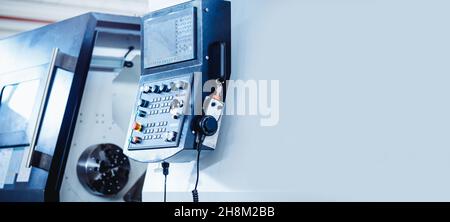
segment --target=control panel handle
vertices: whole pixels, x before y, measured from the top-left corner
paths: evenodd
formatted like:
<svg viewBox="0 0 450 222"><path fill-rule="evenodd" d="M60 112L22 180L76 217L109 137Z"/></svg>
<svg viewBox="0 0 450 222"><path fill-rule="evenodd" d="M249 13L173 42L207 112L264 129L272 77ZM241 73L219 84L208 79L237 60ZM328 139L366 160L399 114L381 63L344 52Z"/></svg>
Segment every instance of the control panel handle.
<svg viewBox="0 0 450 222"><path fill-rule="evenodd" d="M210 46L209 50L209 54L211 58L209 61L210 69L210 74L214 75L209 77L213 78L221 78L219 79L224 80L228 79L227 72L228 65L227 62L227 46L226 42L215 42Z"/></svg>
<svg viewBox="0 0 450 222"><path fill-rule="evenodd" d="M212 70L211 74L217 75L213 77L215 78L219 78L223 80L227 79L227 50L227 46L225 42L217 42L212 45L210 49L210 53L213 59L210 61L212 66Z"/></svg>
<svg viewBox="0 0 450 222"><path fill-rule="evenodd" d="M227 51L226 44L225 42L221 42L219 43L220 51L220 72L219 72L221 80L226 80L227 78L227 58Z"/></svg>

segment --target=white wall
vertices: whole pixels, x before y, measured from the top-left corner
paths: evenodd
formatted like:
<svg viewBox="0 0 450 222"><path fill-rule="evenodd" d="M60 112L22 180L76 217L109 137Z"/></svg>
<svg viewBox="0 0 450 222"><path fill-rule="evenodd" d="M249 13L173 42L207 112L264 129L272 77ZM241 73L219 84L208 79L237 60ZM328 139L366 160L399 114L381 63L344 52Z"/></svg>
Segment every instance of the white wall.
<svg viewBox="0 0 450 222"><path fill-rule="evenodd" d="M448 1L390 0L367 1L353 0L322 0L318 1L296 0L232 0L233 63L232 79L275 79L281 82L281 119L278 126L269 128L260 127L258 117L226 117L217 152L203 160L199 191L201 201L438 201L450 201L450 120L448 98L450 94L450 42ZM169 201L190 201L195 175L191 164L172 165L168 183ZM163 180L157 166L151 165L143 195L147 201L161 201Z"/></svg>

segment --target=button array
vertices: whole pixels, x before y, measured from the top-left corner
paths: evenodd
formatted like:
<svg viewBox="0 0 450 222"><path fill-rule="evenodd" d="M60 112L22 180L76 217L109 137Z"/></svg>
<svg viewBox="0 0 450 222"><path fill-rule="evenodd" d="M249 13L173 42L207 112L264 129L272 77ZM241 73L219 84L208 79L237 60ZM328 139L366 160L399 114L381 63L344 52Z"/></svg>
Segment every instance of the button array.
<svg viewBox="0 0 450 222"><path fill-rule="evenodd" d="M164 97L158 97L153 99L151 102L155 102L168 101L174 99L174 96L164 96L166 97L162 96Z"/></svg>
<svg viewBox="0 0 450 222"><path fill-rule="evenodd" d="M150 136L146 136L145 135L144 140L149 140L156 139L154 140L158 139L162 139L162 135L148 135Z"/></svg>
<svg viewBox="0 0 450 222"><path fill-rule="evenodd" d="M148 128L151 128L159 126L166 126L168 125L168 121L162 121L160 122L149 123L145 126Z"/></svg>
<svg viewBox="0 0 450 222"><path fill-rule="evenodd" d="M186 80L180 80L176 82L165 83L153 83L149 85L146 84L141 87L141 97L138 106L137 116L141 117L141 119L136 119L137 123L133 125L134 137L133 144L142 144L146 146L161 146L168 142L175 142L177 137L177 132L171 130L177 126L172 123L176 118L165 116L166 115L177 109L183 107L181 106L175 91L184 90L188 84ZM178 121L177 125L182 123Z"/></svg>
<svg viewBox="0 0 450 222"><path fill-rule="evenodd" d="M150 109L149 115L154 115L170 113L171 101L175 98L172 96L166 96L168 97L163 97L155 98L152 100L152 104L148 106L148 109ZM165 102L162 102L163 101Z"/></svg>
<svg viewBox="0 0 450 222"><path fill-rule="evenodd" d="M146 135L142 138L145 140L154 140L161 139L164 137L160 134L162 133L166 133L167 132L167 128L164 127L168 125L168 123L167 121L164 121L160 122L149 123L145 126L145 130L142 131L143 135L144 134Z"/></svg>

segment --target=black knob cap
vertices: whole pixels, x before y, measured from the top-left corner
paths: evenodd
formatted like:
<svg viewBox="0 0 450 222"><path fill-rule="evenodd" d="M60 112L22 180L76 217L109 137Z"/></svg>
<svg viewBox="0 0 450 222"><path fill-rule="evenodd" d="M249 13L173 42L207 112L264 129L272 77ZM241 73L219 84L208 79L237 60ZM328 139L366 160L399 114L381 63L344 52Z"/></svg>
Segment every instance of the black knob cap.
<svg viewBox="0 0 450 222"><path fill-rule="evenodd" d="M161 88L162 92L170 92L171 90L171 89L167 84L163 84Z"/></svg>
<svg viewBox="0 0 450 222"><path fill-rule="evenodd" d="M152 91L155 93L161 93L161 89L159 85L155 85L152 87Z"/></svg>
<svg viewBox="0 0 450 222"><path fill-rule="evenodd" d="M204 116L197 119L195 129L197 132L202 134L206 136L211 136L215 134L217 132L218 128L218 123L216 119L212 116Z"/></svg>
<svg viewBox="0 0 450 222"><path fill-rule="evenodd" d="M140 106L144 108L147 108L150 104L150 102L146 100L143 100L143 98L140 102Z"/></svg>

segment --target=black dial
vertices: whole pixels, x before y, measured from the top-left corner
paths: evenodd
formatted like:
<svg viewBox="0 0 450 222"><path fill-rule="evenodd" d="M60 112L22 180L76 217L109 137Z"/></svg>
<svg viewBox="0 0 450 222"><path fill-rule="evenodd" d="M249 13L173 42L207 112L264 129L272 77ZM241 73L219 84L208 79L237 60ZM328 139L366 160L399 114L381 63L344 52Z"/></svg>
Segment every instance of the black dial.
<svg viewBox="0 0 450 222"><path fill-rule="evenodd" d="M162 92L170 92L171 90L171 89L167 84L163 84L161 88L162 90Z"/></svg>
<svg viewBox="0 0 450 222"><path fill-rule="evenodd" d="M154 85L152 88L154 93L161 93L161 87L158 85Z"/></svg>

